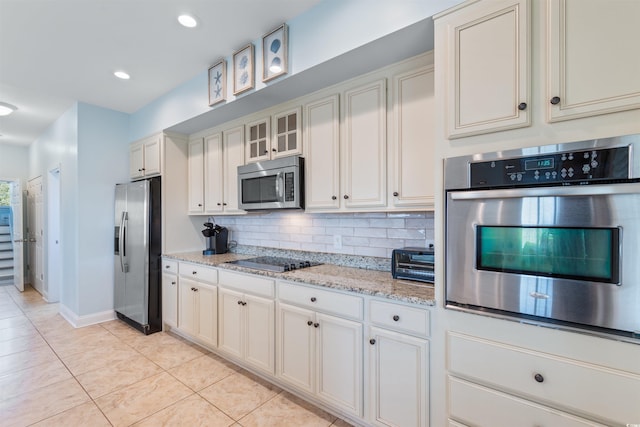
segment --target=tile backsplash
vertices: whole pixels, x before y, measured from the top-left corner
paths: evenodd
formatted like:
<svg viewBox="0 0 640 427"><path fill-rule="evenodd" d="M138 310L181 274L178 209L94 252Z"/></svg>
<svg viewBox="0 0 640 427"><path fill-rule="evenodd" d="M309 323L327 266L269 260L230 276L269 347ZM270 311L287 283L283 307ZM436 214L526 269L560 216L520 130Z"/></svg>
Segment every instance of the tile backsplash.
<svg viewBox="0 0 640 427"><path fill-rule="evenodd" d="M433 212L381 213L345 213L317 214L288 211L275 211L270 213L250 214L243 216L223 216L213 217L216 223L228 228L230 232L229 239L241 245L246 245L297 250L390 258L392 249L408 246L424 247L433 242L434 236L434 219Z"/></svg>

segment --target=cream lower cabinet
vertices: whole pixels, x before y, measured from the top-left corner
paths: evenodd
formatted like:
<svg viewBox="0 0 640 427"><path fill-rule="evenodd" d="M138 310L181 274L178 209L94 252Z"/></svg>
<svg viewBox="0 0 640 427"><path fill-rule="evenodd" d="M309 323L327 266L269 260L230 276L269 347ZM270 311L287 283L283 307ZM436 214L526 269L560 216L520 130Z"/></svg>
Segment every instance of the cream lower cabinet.
<svg viewBox="0 0 640 427"><path fill-rule="evenodd" d="M277 364L276 374L279 379L309 394L331 406L358 417L362 417L363 398L362 389L362 366L363 326L360 322L317 311L317 309L340 312L344 309L347 316L362 312L362 300L358 297L324 291L297 285L279 283L279 300L277 306L277 341L276 354Z"/></svg>
<svg viewBox="0 0 640 427"><path fill-rule="evenodd" d="M640 420L640 375L618 370L552 354L548 354L456 332L447 332L448 402L449 419L470 426L504 427L516 425L572 426L621 426L637 424Z"/></svg>
<svg viewBox="0 0 640 427"><path fill-rule="evenodd" d="M174 328L178 326L178 265L177 261L163 259L162 266L162 315L163 323L168 326Z"/></svg>
<svg viewBox="0 0 640 427"><path fill-rule="evenodd" d="M273 280L226 271L220 271L218 308L219 320L219 331L218 350L242 361L266 373L273 375L275 370L275 319L274 284Z"/></svg>
<svg viewBox="0 0 640 427"><path fill-rule="evenodd" d="M217 347L217 285L217 270L209 267L180 262L179 267L179 288L178 329L187 334L206 346Z"/></svg>
<svg viewBox="0 0 640 427"><path fill-rule="evenodd" d="M368 328L367 342L369 354L368 369L369 386L367 403L369 420L374 426L409 426L424 427L429 425L429 343L426 338L429 334L430 312L425 309L376 300L371 300L369 306L369 320L372 326Z"/></svg>

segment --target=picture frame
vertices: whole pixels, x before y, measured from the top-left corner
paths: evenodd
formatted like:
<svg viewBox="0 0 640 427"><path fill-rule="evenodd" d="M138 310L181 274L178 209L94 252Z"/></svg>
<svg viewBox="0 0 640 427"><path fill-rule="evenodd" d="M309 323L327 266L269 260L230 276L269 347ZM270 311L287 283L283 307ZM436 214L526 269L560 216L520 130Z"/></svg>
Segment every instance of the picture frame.
<svg viewBox="0 0 640 427"><path fill-rule="evenodd" d="M208 78L209 100L209 106L212 106L226 100L226 61L222 59L209 68Z"/></svg>
<svg viewBox="0 0 640 427"><path fill-rule="evenodd" d="M263 60L262 61L263 76L262 81L266 82L287 73L288 71L288 26L285 23L263 36L262 47Z"/></svg>
<svg viewBox="0 0 640 427"><path fill-rule="evenodd" d="M234 79L233 90L234 96L253 88L255 79L254 76L254 70L255 66L254 61L254 45L250 42L249 44L240 49L233 54L233 71Z"/></svg>

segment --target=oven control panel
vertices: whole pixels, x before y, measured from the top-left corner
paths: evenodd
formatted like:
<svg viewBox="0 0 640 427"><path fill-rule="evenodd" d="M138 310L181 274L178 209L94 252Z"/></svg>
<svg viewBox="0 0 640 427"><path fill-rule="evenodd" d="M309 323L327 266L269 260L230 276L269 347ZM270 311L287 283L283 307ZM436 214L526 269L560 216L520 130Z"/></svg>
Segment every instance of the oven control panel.
<svg viewBox="0 0 640 427"><path fill-rule="evenodd" d="M629 179L629 147L616 147L618 148L597 149L558 153L540 154L533 156L470 163L470 188L528 186L585 184L593 181Z"/></svg>

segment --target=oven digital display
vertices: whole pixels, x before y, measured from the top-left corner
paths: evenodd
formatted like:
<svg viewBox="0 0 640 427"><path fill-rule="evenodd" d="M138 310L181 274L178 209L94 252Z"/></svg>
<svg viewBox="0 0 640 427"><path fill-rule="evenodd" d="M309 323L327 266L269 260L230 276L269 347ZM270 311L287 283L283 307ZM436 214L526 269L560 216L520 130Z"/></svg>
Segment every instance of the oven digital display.
<svg viewBox="0 0 640 427"><path fill-rule="evenodd" d="M551 157L547 158L531 160L525 160L525 170L535 170L554 169L555 165L554 164L554 158Z"/></svg>
<svg viewBox="0 0 640 427"><path fill-rule="evenodd" d="M476 226L476 266L478 270L483 270L504 272L610 283L619 283L619 228L578 228L544 227L490 226Z"/></svg>

